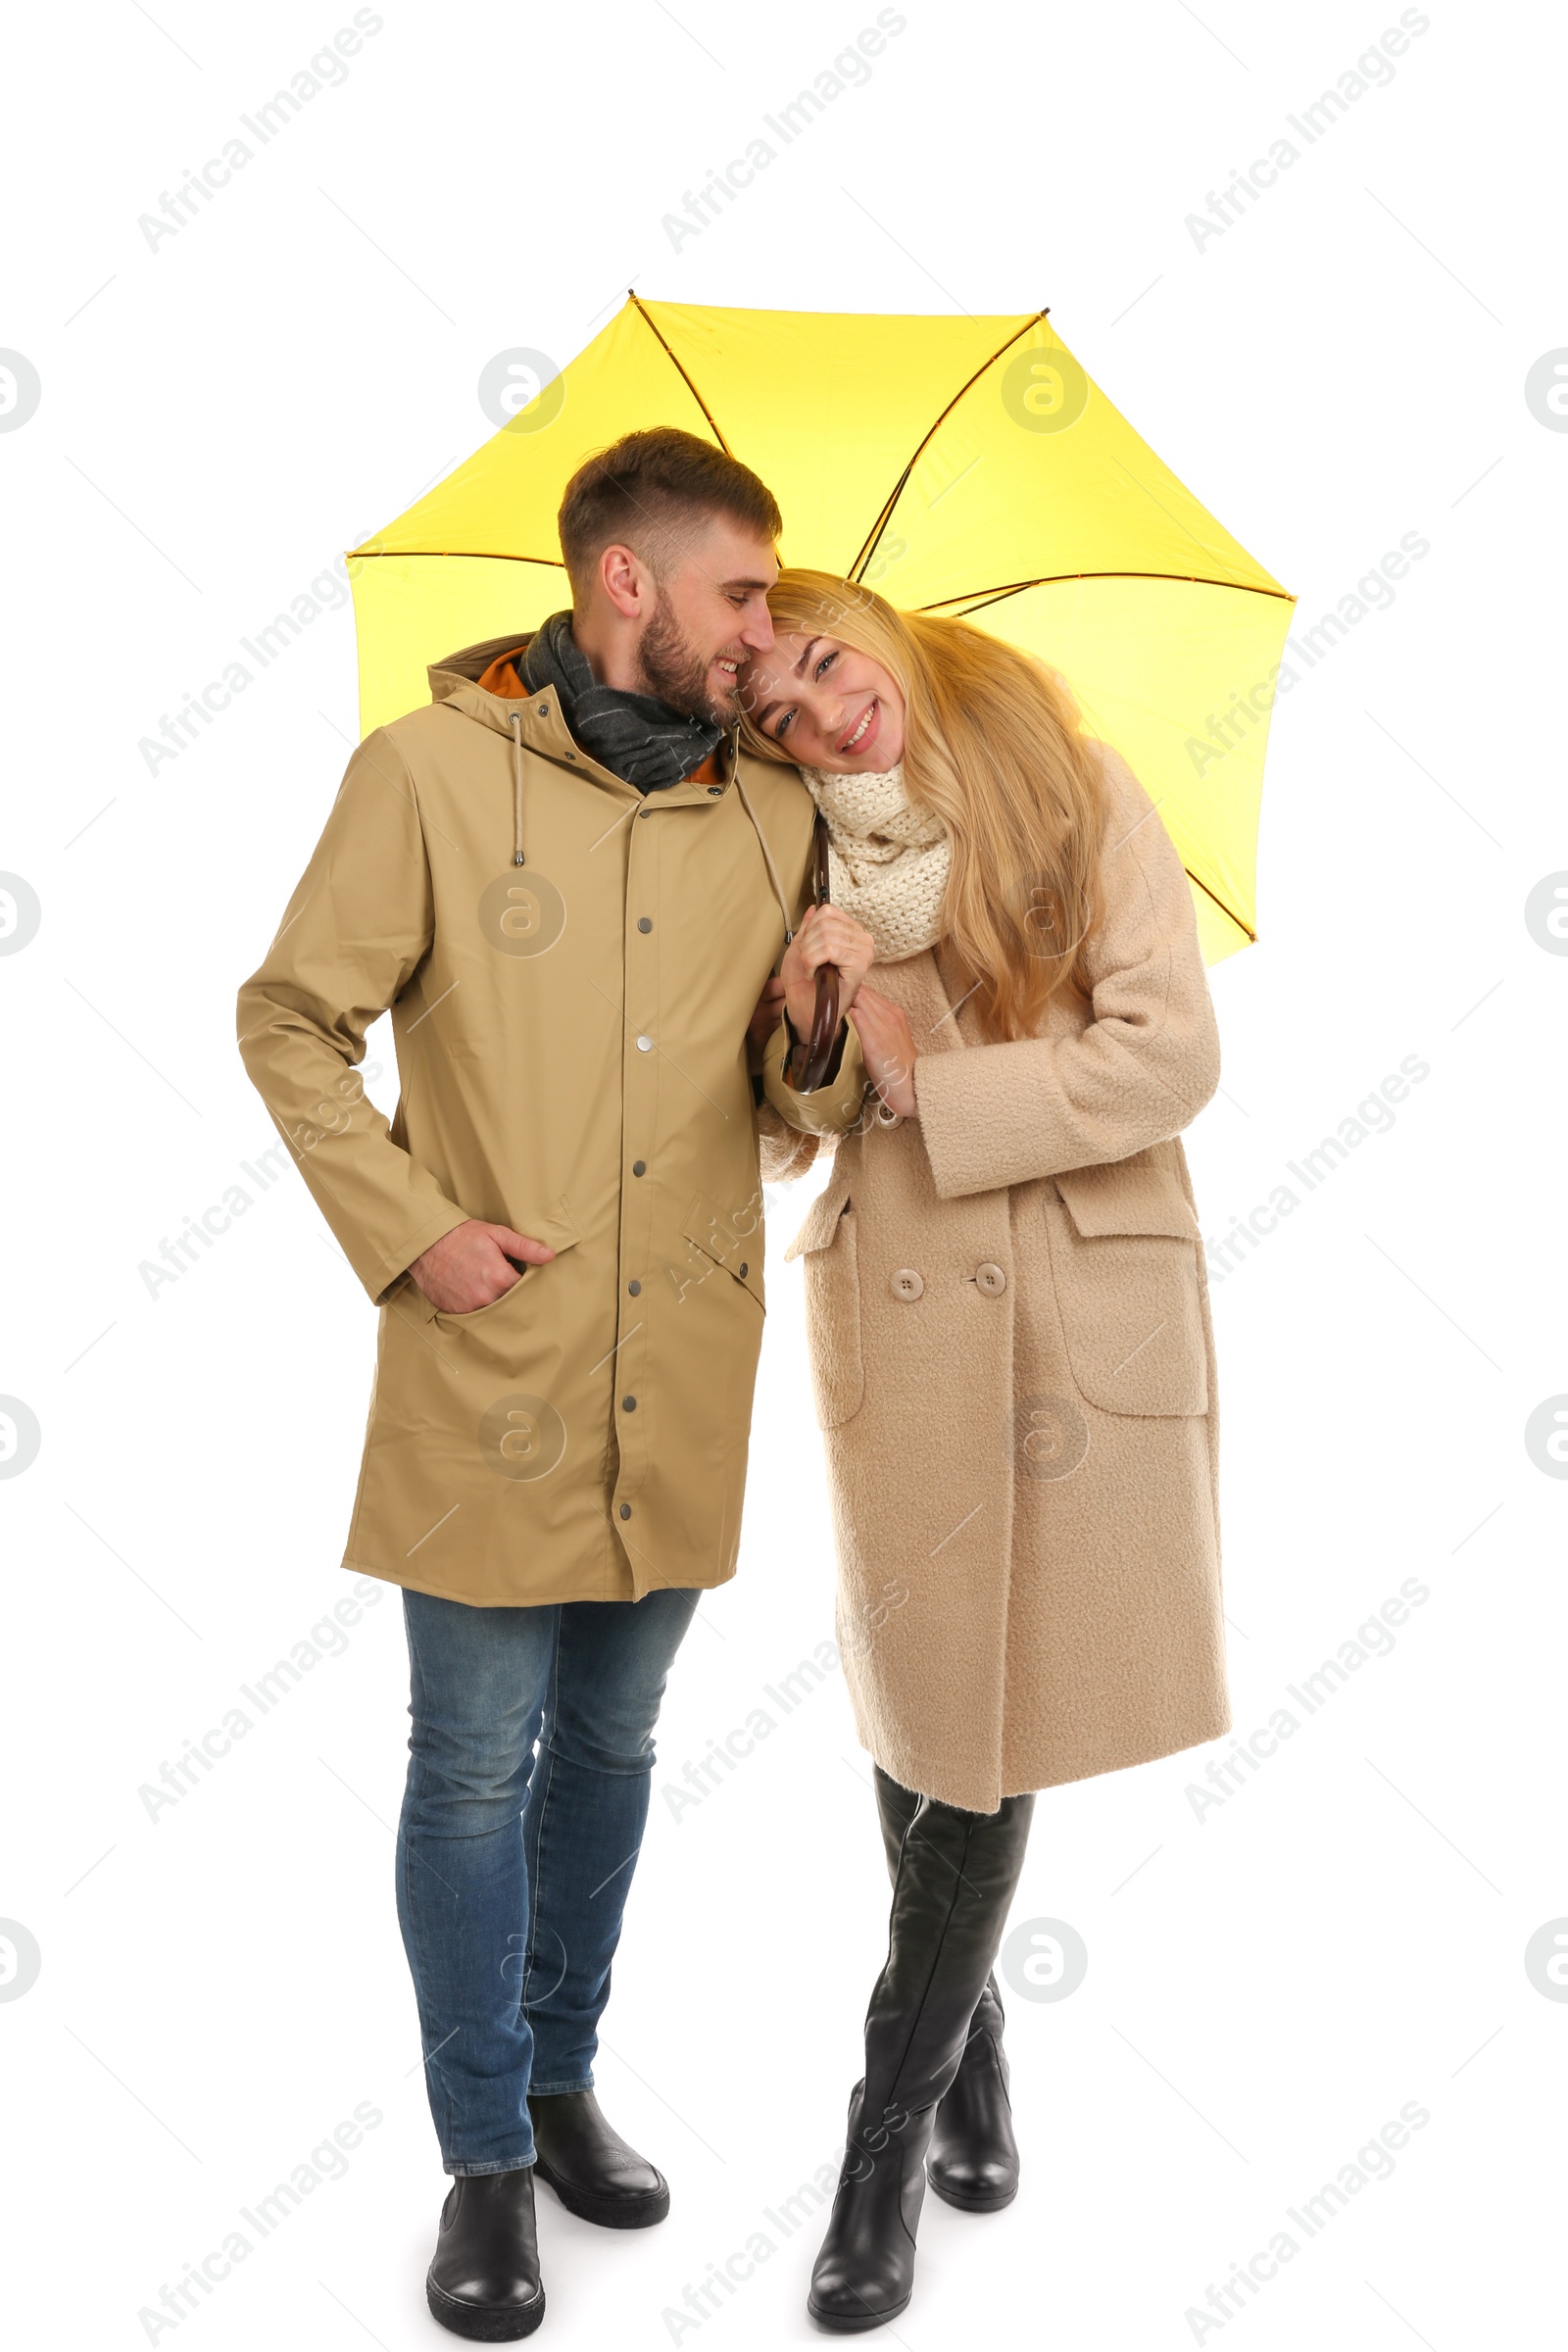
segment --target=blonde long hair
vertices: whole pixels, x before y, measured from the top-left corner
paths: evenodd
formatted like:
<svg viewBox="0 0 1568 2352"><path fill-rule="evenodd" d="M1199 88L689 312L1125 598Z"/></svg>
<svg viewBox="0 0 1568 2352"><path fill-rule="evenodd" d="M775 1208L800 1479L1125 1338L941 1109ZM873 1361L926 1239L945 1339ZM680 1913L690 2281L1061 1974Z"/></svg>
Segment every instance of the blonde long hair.
<svg viewBox="0 0 1568 2352"><path fill-rule="evenodd" d="M1100 852L1104 795L1100 766L1067 688L1045 664L959 619L897 611L871 590L820 571L786 568L767 600L776 631L826 634L869 656L894 676L906 701L904 773L908 799L941 818L951 841L951 870L942 907L942 931L972 986L985 1034L1001 1043L1036 1034L1053 996L1069 984L1089 995L1086 943L1103 911ZM741 734L749 750L771 760L791 762L788 750L762 735L743 713Z"/></svg>

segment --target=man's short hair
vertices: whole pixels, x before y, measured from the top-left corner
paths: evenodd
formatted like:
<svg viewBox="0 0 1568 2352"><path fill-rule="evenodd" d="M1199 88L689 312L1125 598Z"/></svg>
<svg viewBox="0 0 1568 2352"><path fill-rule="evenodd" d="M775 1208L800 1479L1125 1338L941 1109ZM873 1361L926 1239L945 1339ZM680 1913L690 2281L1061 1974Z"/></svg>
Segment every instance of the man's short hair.
<svg viewBox="0 0 1568 2352"><path fill-rule="evenodd" d="M723 513L772 543L782 531L782 517L774 497L755 472L718 447L677 428L653 428L630 433L585 462L567 484L557 519L564 558L575 598L586 595L599 556L613 541L629 545L662 579L679 563L694 519Z"/></svg>

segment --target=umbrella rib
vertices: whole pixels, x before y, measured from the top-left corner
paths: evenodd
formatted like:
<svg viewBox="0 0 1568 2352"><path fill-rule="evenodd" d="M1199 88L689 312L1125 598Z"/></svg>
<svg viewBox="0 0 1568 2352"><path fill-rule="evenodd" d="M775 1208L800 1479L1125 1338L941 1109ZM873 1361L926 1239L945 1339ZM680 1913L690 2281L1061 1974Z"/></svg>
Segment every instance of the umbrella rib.
<svg viewBox="0 0 1568 2352"><path fill-rule="evenodd" d="M392 549L384 548L347 551L354 561L377 560L383 556L393 558L409 556L443 559L454 558L476 561L509 561L564 570L564 561L558 556L545 558L514 554L509 551L422 547Z"/></svg>
<svg viewBox="0 0 1568 2352"><path fill-rule="evenodd" d="M476 561L509 561L564 570L561 556L541 557L514 554L509 551L435 547L360 549L347 552L356 561L412 556L443 559L452 558Z"/></svg>
<svg viewBox="0 0 1568 2352"><path fill-rule="evenodd" d="M1184 865L1188 878L1232 921L1243 931L1250 944L1256 944L1258 933L1241 917L1198 875Z"/></svg>
<svg viewBox="0 0 1568 2352"><path fill-rule="evenodd" d="M867 539L846 576L852 581L858 581L864 565L868 563L917 462L941 425L972 386L1022 334L1049 315L1049 306L1026 319L959 388L928 429L902 472L878 516Z"/></svg>
<svg viewBox="0 0 1568 2352"><path fill-rule="evenodd" d="M1297 596L1278 587L1265 588L1255 584L1204 575L1190 575L1157 571L1112 569L1101 571L1078 571L1027 579L988 591L978 589L917 610L936 613L961 602L971 612L1039 586L1080 579L1149 579L1180 584L1215 585L1242 593L1265 595L1296 604Z"/></svg>
<svg viewBox="0 0 1568 2352"><path fill-rule="evenodd" d="M972 611L1033 587L1064 580L1087 578L1148 578L1236 588L1242 592L1269 595L1294 603L1298 600L1282 589L1258 589L1241 583L1203 578L1194 575L1177 575L1162 573L1110 571L1106 572L1047 575L1041 579L1022 582L987 593L979 591L980 603L967 608ZM1250 944L1256 944L1258 933L1200 876L1184 864L1189 880L1208 898L1244 934ZM939 607L918 608L923 612L936 612ZM962 601L950 598L949 603Z"/></svg>
<svg viewBox="0 0 1568 2352"><path fill-rule="evenodd" d="M734 454L707 404L703 399L695 384L666 340L661 332L634 289L628 289L628 298L662 348L704 415L720 446L728 456Z"/></svg>

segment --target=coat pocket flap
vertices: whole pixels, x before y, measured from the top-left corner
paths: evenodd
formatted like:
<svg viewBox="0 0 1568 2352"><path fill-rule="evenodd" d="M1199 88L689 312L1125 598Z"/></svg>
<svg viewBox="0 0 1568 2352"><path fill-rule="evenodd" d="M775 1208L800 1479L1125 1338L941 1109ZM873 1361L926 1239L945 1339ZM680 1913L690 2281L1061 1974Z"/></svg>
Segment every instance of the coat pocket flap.
<svg viewBox="0 0 1568 2352"><path fill-rule="evenodd" d="M1146 1152L1124 1159L1058 1173L1054 1181L1080 1236L1087 1238L1115 1234L1164 1235L1186 1240L1197 1240L1200 1229L1174 1171Z"/></svg>
<svg viewBox="0 0 1568 2352"><path fill-rule="evenodd" d="M683 1237L714 1264L726 1269L761 1305L765 1304L762 1275L763 1242L760 1220L754 1209L738 1218L725 1218L706 1197L699 1194L693 1201L682 1227ZM747 1233L739 1230L741 1225L749 1226Z"/></svg>
<svg viewBox="0 0 1568 2352"><path fill-rule="evenodd" d="M838 1181L829 1183L808 1211L796 1236L785 1252L785 1262L791 1262L802 1254L829 1248L836 1238L840 1219L849 1198L847 1182Z"/></svg>
<svg viewBox="0 0 1568 2352"><path fill-rule="evenodd" d="M561 1195L553 1205L543 1210L533 1210L513 1225L514 1230L540 1242L558 1252L575 1245L581 1237L566 1199Z"/></svg>

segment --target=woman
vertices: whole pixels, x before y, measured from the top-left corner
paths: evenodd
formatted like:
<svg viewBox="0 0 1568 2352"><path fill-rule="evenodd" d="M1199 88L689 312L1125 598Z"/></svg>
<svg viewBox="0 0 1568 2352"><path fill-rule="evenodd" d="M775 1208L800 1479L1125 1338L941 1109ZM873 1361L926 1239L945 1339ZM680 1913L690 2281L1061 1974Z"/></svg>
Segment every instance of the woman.
<svg viewBox="0 0 1568 2352"><path fill-rule="evenodd" d="M924 2180L952 2204L984 2212L1010 2202L1019 2179L993 1965L1020 1872L1036 1790L1210 1741L1229 1728L1221 1616L1213 1346L1193 1191L1179 1135L1216 1089L1219 1050L1187 877L1150 799L1115 753L1085 736L1064 688L1038 662L960 621L898 612L863 587L793 570L769 598L777 643L743 677L749 748L798 765L829 827L832 905L806 917L781 967L787 1012L767 1054L766 1096L792 1127L816 1133L812 1100L788 1084L789 1049L809 1028L818 961L876 958L850 1011L874 1090L789 1254L805 1253L813 1388L826 1440L838 1540L840 1646L861 1740L871 1753L893 1891L889 1954L866 2013L864 2077L851 2097L846 2161L808 2308L824 2328L848 2332L890 2321L908 2303Z"/></svg>

